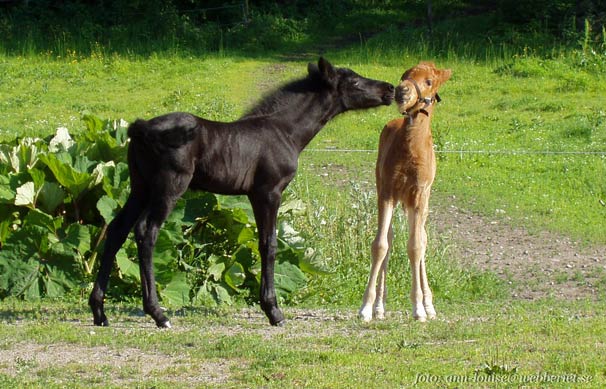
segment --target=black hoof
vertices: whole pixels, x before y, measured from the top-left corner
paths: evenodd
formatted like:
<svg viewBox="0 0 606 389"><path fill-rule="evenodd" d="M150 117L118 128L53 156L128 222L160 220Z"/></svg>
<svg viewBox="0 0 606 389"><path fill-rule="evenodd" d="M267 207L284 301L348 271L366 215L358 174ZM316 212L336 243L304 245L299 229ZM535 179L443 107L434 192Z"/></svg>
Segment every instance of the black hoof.
<svg viewBox="0 0 606 389"><path fill-rule="evenodd" d="M261 307L269 321L272 326L282 326L285 319L284 315L280 309L274 304L275 305L269 305L265 307L262 304Z"/></svg>
<svg viewBox="0 0 606 389"><path fill-rule="evenodd" d="M109 325L109 323L107 319L105 319L100 321L94 320L94 324L95 326L108 327Z"/></svg>
<svg viewBox="0 0 606 389"><path fill-rule="evenodd" d="M283 314L280 312L279 314L269 318L270 324L273 326L277 326L282 327L284 326L286 321Z"/></svg>
<svg viewBox="0 0 606 389"><path fill-rule="evenodd" d="M163 321L156 323L159 329L160 328L164 328L168 329L172 328L172 326L169 320L164 320L166 321Z"/></svg>

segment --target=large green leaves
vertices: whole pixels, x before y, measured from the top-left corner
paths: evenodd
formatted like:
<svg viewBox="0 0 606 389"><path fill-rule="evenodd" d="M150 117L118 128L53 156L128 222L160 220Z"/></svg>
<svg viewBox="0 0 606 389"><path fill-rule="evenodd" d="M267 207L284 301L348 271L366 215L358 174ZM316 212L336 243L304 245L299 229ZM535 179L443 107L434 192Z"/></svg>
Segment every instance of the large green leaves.
<svg viewBox="0 0 606 389"><path fill-rule="evenodd" d="M87 235L74 230L71 237L67 236L67 232L61 230L59 221L37 210L31 210L23 222L23 226L8 238L0 251L0 296L15 295L30 299L38 298L44 295L54 297L60 296L66 291L75 287L82 278L82 270L78 265L78 258L82 251L87 251Z"/></svg>
<svg viewBox="0 0 606 389"><path fill-rule="evenodd" d="M164 301L170 304L180 306L188 305L190 302L190 290L191 286L187 282L186 274L182 272L176 272L172 277L170 281L164 286L160 292L160 294L163 300Z"/></svg>
<svg viewBox="0 0 606 389"><path fill-rule="evenodd" d="M66 196L65 192L59 184L55 182L44 182L43 186L38 193L37 206L45 212L49 214L54 214L59 206L63 204Z"/></svg>
<svg viewBox="0 0 606 389"><path fill-rule="evenodd" d="M32 168L35 166L38 160L38 155L40 151L40 147L41 139L25 138L15 146L7 145L1 145L0 150L0 164L5 165L4 170L16 173L20 173Z"/></svg>
<svg viewBox="0 0 606 389"><path fill-rule="evenodd" d="M27 182L16 189L15 201L15 205L20 206L25 206L33 208L35 207L35 202L37 195L34 184L33 182Z"/></svg>
<svg viewBox="0 0 606 389"><path fill-rule="evenodd" d="M72 161L71 157L67 153L49 154L40 155L40 160L47 165L54 175L55 178L76 200L84 190L88 188L93 179L92 175L85 170L91 165L86 157L79 157Z"/></svg>
<svg viewBox="0 0 606 389"><path fill-rule="evenodd" d="M0 144L0 298L12 295L34 300L44 296L58 296L91 282L108 225L124 205L129 195L129 171L126 163L127 125L124 121L102 120L90 114L83 117L85 129L73 137L66 128L60 128L48 142L38 139L23 139L13 144ZM250 204L245 197L219 196L202 192L186 192L159 232L154 252L154 268L159 294L165 304L177 306L189 304L230 304L236 299L257 300L260 283L261 261L258 249L257 229ZM316 255L306 247L303 238L284 222L278 230L278 251L275 269L275 281L278 297L283 301L289 301L307 282L306 274L326 274L315 262ZM136 246L132 239L128 239L116 255L116 271L112 274L110 291L118 291L118 296L140 295L140 275ZM287 201L281 211L281 219L305 211L301 202Z"/></svg>

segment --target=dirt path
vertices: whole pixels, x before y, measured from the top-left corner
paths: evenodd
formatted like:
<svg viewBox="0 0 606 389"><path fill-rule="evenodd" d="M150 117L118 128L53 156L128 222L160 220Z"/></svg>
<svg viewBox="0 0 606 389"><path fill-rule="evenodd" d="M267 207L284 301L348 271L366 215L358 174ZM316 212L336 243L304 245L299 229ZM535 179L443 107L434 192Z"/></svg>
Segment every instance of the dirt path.
<svg viewBox="0 0 606 389"><path fill-rule="evenodd" d="M430 217L433 228L453 243L452 247L455 257L468 264L490 271L511 282L514 288L514 298L533 299L544 297L553 297L569 299L597 297L596 285L601 285L602 294L606 281L606 246L585 246L565 236L547 232L533 234L524 228L513 226L512 221L502 215L491 218L478 215L457 206L456 198L432 208Z"/></svg>

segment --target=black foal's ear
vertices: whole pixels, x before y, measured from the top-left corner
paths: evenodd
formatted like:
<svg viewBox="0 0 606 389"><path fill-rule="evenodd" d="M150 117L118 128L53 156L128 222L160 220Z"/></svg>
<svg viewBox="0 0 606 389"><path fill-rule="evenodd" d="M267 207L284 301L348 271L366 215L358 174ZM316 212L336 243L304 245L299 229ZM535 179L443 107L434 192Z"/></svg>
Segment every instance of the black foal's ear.
<svg viewBox="0 0 606 389"><path fill-rule="evenodd" d="M316 64L312 63L308 63L308 74L313 77L314 76L319 76L320 72L318 67Z"/></svg>
<svg viewBox="0 0 606 389"><path fill-rule="evenodd" d="M331 85L336 85L337 81L337 73L335 69L327 60L320 56L318 63L318 68L321 75L324 81Z"/></svg>

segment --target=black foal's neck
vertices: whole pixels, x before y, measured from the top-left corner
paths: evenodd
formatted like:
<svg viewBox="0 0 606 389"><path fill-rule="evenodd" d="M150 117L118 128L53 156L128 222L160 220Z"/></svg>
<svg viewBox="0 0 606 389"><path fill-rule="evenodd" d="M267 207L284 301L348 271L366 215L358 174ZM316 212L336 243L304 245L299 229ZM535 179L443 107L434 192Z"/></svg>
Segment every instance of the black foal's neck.
<svg viewBox="0 0 606 389"><path fill-rule="evenodd" d="M301 151L313 138L330 119L344 111L341 103L335 95L324 85L308 77L286 85L265 98L243 117L243 119L256 117L266 119L268 125L288 135Z"/></svg>

